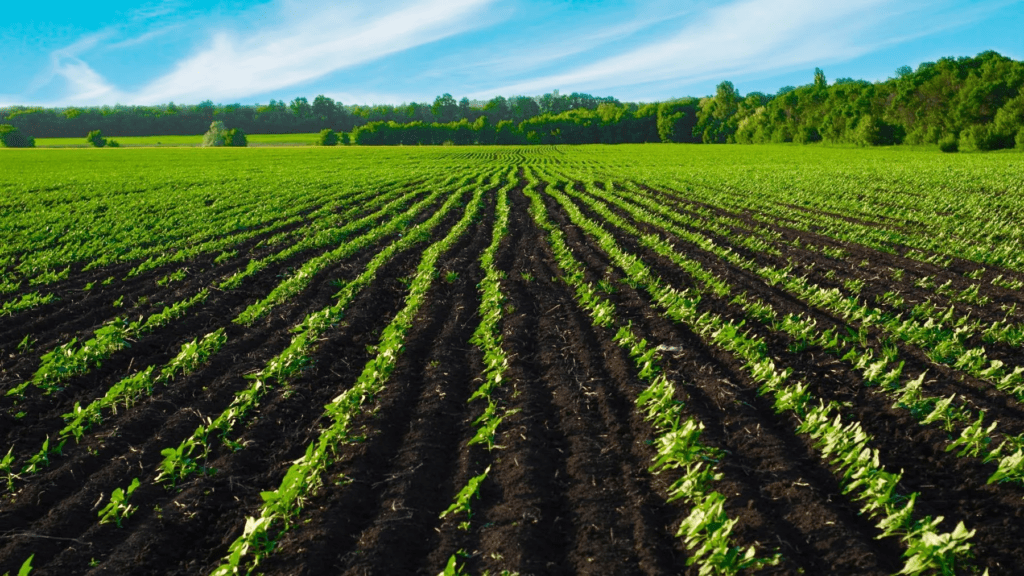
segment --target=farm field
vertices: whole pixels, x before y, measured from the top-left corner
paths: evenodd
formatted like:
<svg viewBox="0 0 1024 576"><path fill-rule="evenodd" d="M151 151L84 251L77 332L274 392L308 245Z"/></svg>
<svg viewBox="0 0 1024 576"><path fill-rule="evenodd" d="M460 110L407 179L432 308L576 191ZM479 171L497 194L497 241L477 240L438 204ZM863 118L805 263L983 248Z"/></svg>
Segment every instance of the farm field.
<svg viewBox="0 0 1024 576"><path fill-rule="evenodd" d="M167 147L200 146L204 135L194 135L135 136L107 136L108 139L114 139L123 147ZM312 145L319 134L307 133L297 133L295 134L257 134L247 135L249 146L266 146ZM83 138L36 138L36 146L43 148L91 148L92 146Z"/></svg>
<svg viewBox="0 0 1024 576"><path fill-rule="evenodd" d="M163 148L110 154L12 149L0 153L0 571L14 574L31 558L32 574L593 574L1014 574L1024 563L1024 164L1021 154L945 154L917 150L766 146L621 145L617 146L213 149Z"/></svg>

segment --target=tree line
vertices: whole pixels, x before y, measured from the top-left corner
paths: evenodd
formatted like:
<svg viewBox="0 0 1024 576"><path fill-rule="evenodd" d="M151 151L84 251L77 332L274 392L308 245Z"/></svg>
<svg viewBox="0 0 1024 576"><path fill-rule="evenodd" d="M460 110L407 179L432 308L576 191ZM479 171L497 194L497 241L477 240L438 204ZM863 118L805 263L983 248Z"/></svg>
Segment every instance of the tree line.
<svg viewBox="0 0 1024 576"><path fill-rule="evenodd" d="M823 72L817 68L811 83L798 87L786 86L773 95L756 92L741 95L730 81L719 83L714 94L701 98L688 97L659 103L623 103L612 97L551 93L536 97L497 97L482 103L445 94L428 103L362 106L342 104L322 95L310 102L301 96L289 103L273 100L267 105L214 105L210 100L197 105L125 106L56 109L16 107L0 110L0 123L36 137L76 137L98 129L118 136L200 134L216 121L251 134L314 132L329 129L347 136L340 140L363 145L472 144L556 144L670 142L709 143L825 142L864 145L937 144L945 150L986 150L1024 145L1024 64L989 50L974 57L946 58L896 70L895 76L875 83L843 77L829 84Z"/></svg>
<svg viewBox="0 0 1024 576"><path fill-rule="evenodd" d="M310 103L306 97L297 97L289 103L272 99L268 105L215 105L210 100L194 105L126 106L47 108L18 106L0 109L0 124L10 125L35 137L83 137L89 131L96 130L120 136L183 135L203 134L215 120L248 133L275 134L318 132L326 127L345 134L371 122L420 123L449 123L465 120L472 123L485 116L493 125L504 121L518 123L541 114L555 114L580 108L594 109L603 103L618 103L614 98L602 98L584 94L560 95L556 92L537 98L521 96L512 98L496 97L485 103L473 105L467 97L457 101L449 94L438 96L433 103L411 103L399 105L345 105L321 94Z"/></svg>

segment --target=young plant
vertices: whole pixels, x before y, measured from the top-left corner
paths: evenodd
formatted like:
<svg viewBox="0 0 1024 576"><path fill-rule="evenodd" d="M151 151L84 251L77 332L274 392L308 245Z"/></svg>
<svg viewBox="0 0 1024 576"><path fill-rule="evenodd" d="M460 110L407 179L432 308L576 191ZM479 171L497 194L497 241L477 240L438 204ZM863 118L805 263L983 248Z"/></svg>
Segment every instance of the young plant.
<svg viewBox="0 0 1024 576"><path fill-rule="evenodd" d="M21 471L22 474L33 474L37 472L41 469L49 466L51 455L58 455L62 454L62 449L65 442L63 439L55 448L50 448L50 439L48 436L44 441L40 450L28 459Z"/></svg>
<svg viewBox="0 0 1024 576"><path fill-rule="evenodd" d="M20 353L25 353L31 350L36 342L34 338L30 335L26 335L20 343L18 344L17 349Z"/></svg>
<svg viewBox="0 0 1024 576"><path fill-rule="evenodd" d="M466 513L467 519L471 520L472 515L471 506L471 499L479 495L479 486L486 477L490 470L489 465L482 474L471 478L455 497L453 504L441 513L439 518L443 519L447 516L462 513Z"/></svg>
<svg viewBox="0 0 1024 576"><path fill-rule="evenodd" d="M20 478L12 469L14 461L13 448L12 446L8 452L0 461L0 475L3 476L7 483L7 492L13 491L14 481Z"/></svg>
<svg viewBox="0 0 1024 576"><path fill-rule="evenodd" d="M34 557L34 553L25 560L19 569L17 576L29 576L33 568L31 564ZM10 573L5 572L4 576L8 576Z"/></svg>
<svg viewBox="0 0 1024 576"><path fill-rule="evenodd" d="M115 522L118 528L122 527L121 522L131 516L134 512L136 508L128 503L129 500L134 491L139 487L140 483L139 478L134 478L126 490L117 487L111 495L110 500L107 505L98 512L99 519L100 524Z"/></svg>

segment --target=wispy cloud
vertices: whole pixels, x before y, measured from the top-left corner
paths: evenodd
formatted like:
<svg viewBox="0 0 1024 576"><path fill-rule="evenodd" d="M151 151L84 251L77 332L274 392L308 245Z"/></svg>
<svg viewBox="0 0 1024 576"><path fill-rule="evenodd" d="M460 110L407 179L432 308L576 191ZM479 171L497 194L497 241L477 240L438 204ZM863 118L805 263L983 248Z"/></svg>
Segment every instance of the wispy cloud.
<svg viewBox="0 0 1024 576"><path fill-rule="evenodd" d="M182 0L161 0L161 1L150 3L139 7L134 10L132 14L132 19L139 21L150 20L167 17L178 12L183 5Z"/></svg>
<svg viewBox="0 0 1024 576"><path fill-rule="evenodd" d="M819 0L742 0L713 8L686 24L671 38L649 43L568 71L489 88L473 95L535 93L557 87L576 90L591 90L670 82L677 84L769 70L784 69L795 66L854 58L891 41L867 33L887 21L896 19L921 6L908 3L896 6L883 0L849 0L842 2L823 2Z"/></svg>
<svg viewBox="0 0 1024 576"><path fill-rule="evenodd" d="M76 36L89 26L49 24L36 33L16 22L0 34L18 41L0 43L0 60L18 62L17 77L4 86L0 102L45 103L50 106L214 101L225 102L281 97L284 93L333 94L347 102L399 102L423 99L444 92L485 100L496 95L538 94L555 89L613 95L623 99L652 100L708 88L710 82L729 78L740 84L818 66L859 61L848 74L869 60L886 66L916 39L929 36L951 56L986 49L994 39L969 26L975 21L991 29L995 13L1019 19L1021 0L908 0L898 3L875 0L624 0L597 2L546 0L400 0L373 3L356 0L266 0L245 8L233 1L216 3L214 9L181 0L151 0L129 12L100 15L89 34Z"/></svg>
<svg viewBox="0 0 1024 576"><path fill-rule="evenodd" d="M577 14L567 14L563 11L535 16L532 20L541 23L522 32L522 36L532 40L518 45L512 50L495 51L493 46L486 45L431 62L431 67L423 71L421 77L443 77L459 73L476 78L513 77L537 73L551 67L556 67L575 57L593 50L629 41L630 37L693 12L693 6L651 5L634 15L619 14L617 19L604 18L605 22L594 22Z"/></svg>
<svg viewBox="0 0 1024 576"><path fill-rule="evenodd" d="M282 26L256 30L244 34L237 31L217 31L209 46L179 63L172 72L154 81L130 97L139 103L158 103L172 100L191 101L206 99L222 100L269 92L311 80L341 69L363 63L467 30L479 25L480 10L491 0L433 0L404 6L390 13L376 14L344 8L323 10L302 16Z"/></svg>
<svg viewBox="0 0 1024 576"><path fill-rule="evenodd" d="M56 57L54 64L54 73L64 78L67 83L69 96L62 100L67 104L79 104L86 105L101 102L119 101L115 88L81 59L70 57Z"/></svg>
<svg viewBox="0 0 1024 576"><path fill-rule="evenodd" d="M172 32L181 31L185 26L184 22L160 27L132 37L109 44L105 44L102 48L104 50L120 50L145 44L157 38L163 37Z"/></svg>
<svg viewBox="0 0 1024 576"><path fill-rule="evenodd" d="M106 30L82 37L72 44L52 52L50 56L50 68L35 78L28 88L28 92L31 93L58 78L64 79L68 96L62 99L62 104L88 104L107 101L111 98L116 99L117 92L113 86L87 64L80 56L84 53L94 49L112 36L113 31Z"/></svg>

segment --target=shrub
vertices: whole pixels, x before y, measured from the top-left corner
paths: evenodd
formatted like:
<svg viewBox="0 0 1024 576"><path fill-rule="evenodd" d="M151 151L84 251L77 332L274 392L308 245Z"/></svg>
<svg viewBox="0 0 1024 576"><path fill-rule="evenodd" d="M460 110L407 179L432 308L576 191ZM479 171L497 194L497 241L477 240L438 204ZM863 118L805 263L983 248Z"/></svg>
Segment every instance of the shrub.
<svg viewBox="0 0 1024 576"><path fill-rule="evenodd" d="M202 145L204 147L217 147L224 146L227 130L223 122L221 121L215 121L211 123L209 130L204 135Z"/></svg>
<svg viewBox="0 0 1024 576"><path fill-rule="evenodd" d="M107 145L107 142L105 138L104 139L100 130L95 130L89 132L86 139L88 143L97 148L101 148Z"/></svg>
<svg viewBox="0 0 1024 576"><path fill-rule="evenodd" d="M239 129L228 129L224 135L224 145L234 147L247 147L247 138L244 132Z"/></svg>
<svg viewBox="0 0 1024 576"><path fill-rule="evenodd" d="M332 129L327 128L321 131L314 145L323 146L334 146L338 144L339 140L338 134Z"/></svg>
<svg viewBox="0 0 1024 576"><path fill-rule="evenodd" d="M973 125L962 131L960 139L960 147L961 151L969 152L978 151L985 151L998 148L998 136L994 134L989 125Z"/></svg>
<svg viewBox="0 0 1024 576"><path fill-rule="evenodd" d="M771 143L784 143L793 141L793 135L789 125L776 126L775 130L771 134Z"/></svg>
<svg viewBox="0 0 1024 576"><path fill-rule="evenodd" d="M11 148L30 148L35 146L34 138L25 135L17 128L11 125L4 124L0 126L0 145Z"/></svg>
<svg viewBox="0 0 1024 576"><path fill-rule="evenodd" d="M210 128L204 135L202 145L204 147L219 147L223 146L236 147L247 147L247 138L244 132L238 129L227 129L222 121L215 121L211 123Z"/></svg>
<svg viewBox="0 0 1024 576"><path fill-rule="evenodd" d="M864 115L858 122L852 134L852 141L861 146L875 146L900 144L904 140L905 132L902 127L887 122L871 115Z"/></svg>
<svg viewBox="0 0 1024 576"><path fill-rule="evenodd" d="M698 100L690 97L675 101L658 104L657 110L656 126L661 142L699 142L699 138L693 138L693 132L697 122Z"/></svg>
<svg viewBox="0 0 1024 576"><path fill-rule="evenodd" d="M341 132L339 138L339 143L343 145L348 145L351 143L351 139L349 133Z"/></svg>
<svg viewBox="0 0 1024 576"><path fill-rule="evenodd" d="M387 125L383 122L375 121L355 128L352 133L352 143L358 145L380 145L384 144L382 135L381 127Z"/></svg>
<svg viewBox="0 0 1024 576"><path fill-rule="evenodd" d="M796 133L793 138L793 142L804 144L812 143L821 141L822 137L817 128L812 126L802 125L797 128Z"/></svg>
<svg viewBox="0 0 1024 576"><path fill-rule="evenodd" d="M999 138L999 147L1004 148L1014 147L1015 141L1015 136L1022 130L1024 130L1024 92L1009 100L996 114L992 126L992 130Z"/></svg>
<svg viewBox="0 0 1024 576"><path fill-rule="evenodd" d="M1017 133L1015 139L1016 149L1024 151L1024 128L1021 128Z"/></svg>
<svg viewBox="0 0 1024 576"><path fill-rule="evenodd" d="M949 134L938 140L938 146L941 151L947 153L953 153L958 152L959 146L956 138L953 134Z"/></svg>
<svg viewBox="0 0 1024 576"><path fill-rule="evenodd" d="M108 147L119 147L120 145L116 140L110 139L111 140L107 140L106 145Z"/></svg>

